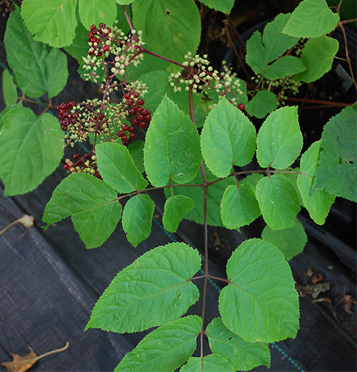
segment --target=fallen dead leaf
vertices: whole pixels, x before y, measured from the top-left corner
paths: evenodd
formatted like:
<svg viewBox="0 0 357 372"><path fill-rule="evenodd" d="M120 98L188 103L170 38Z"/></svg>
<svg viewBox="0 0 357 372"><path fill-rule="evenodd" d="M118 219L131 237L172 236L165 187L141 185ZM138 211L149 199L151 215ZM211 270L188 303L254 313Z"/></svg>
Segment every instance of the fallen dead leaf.
<svg viewBox="0 0 357 372"><path fill-rule="evenodd" d="M298 290L301 297L303 297L308 294L310 294L314 300L315 299L317 298L321 292L325 292L329 290L330 286L333 282L324 282L326 283L309 284L305 285L305 286L297 284L296 285L297 290Z"/></svg>
<svg viewBox="0 0 357 372"><path fill-rule="evenodd" d="M346 312L350 315L351 315L355 314L351 311L351 309L352 304L357 304L357 301L350 295L345 294L343 298L344 302L344 308Z"/></svg>
<svg viewBox="0 0 357 372"><path fill-rule="evenodd" d="M324 279L324 276L323 278L322 274L319 273L319 274L313 276L311 280L312 283L315 284L316 284Z"/></svg>
<svg viewBox="0 0 357 372"><path fill-rule="evenodd" d="M311 267L309 267L306 273L307 278L308 277L312 277L313 273L313 269L312 271Z"/></svg>
<svg viewBox="0 0 357 372"><path fill-rule="evenodd" d="M3 362L2 365L6 368L8 372L24 372L31 368L35 362L44 357L55 353L61 352L65 350L69 347L69 343L67 342L65 346L63 348L54 350L51 351L46 353L39 356L36 355L31 347L28 348L32 351L30 353L25 356L22 357L16 354L10 353L13 357L13 361L11 362Z"/></svg>

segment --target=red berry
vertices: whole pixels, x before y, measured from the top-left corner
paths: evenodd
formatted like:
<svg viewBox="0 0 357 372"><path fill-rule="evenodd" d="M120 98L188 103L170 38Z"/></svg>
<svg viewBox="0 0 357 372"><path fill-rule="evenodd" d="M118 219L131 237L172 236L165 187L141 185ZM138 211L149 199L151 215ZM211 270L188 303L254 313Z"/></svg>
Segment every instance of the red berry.
<svg viewBox="0 0 357 372"><path fill-rule="evenodd" d="M122 130L125 131L129 130L128 129L128 125L124 123L122 126Z"/></svg>
<svg viewBox="0 0 357 372"><path fill-rule="evenodd" d="M96 27L94 24L90 26L90 30L93 31Z"/></svg>
<svg viewBox="0 0 357 372"><path fill-rule="evenodd" d="M93 38L94 36L93 32L91 30L88 34L89 39L90 38Z"/></svg>
<svg viewBox="0 0 357 372"><path fill-rule="evenodd" d="M124 96L125 99L129 99L131 96L131 94L130 93L126 93Z"/></svg>
<svg viewBox="0 0 357 372"><path fill-rule="evenodd" d="M145 115L149 115L149 113L147 109L143 109L142 111L142 115L147 116Z"/></svg>
<svg viewBox="0 0 357 372"><path fill-rule="evenodd" d="M126 100L126 104L129 106L131 106L134 102L134 100L130 98Z"/></svg>
<svg viewBox="0 0 357 372"><path fill-rule="evenodd" d="M131 133L129 136L130 139L133 140L137 137L136 136L135 133Z"/></svg>
<svg viewBox="0 0 357 372"><path fill-rule="evenodd" d="M110 47L107 45L106 44L103 48L104 51L109 51Z"/></svg>
<svg viewBox="0 0 357 372"><path fill-rule="evenodd" d="M133 94L134 98L138 98L139 96L137 92L134 92Z"/></svg>
<svg viewBox="0 0 357 372"><path fill-rule="evenodd" d="M84 156L84 158L89 159L91 158L91 154L90 153L86 153Z"/></svg>
<svg viewBox="0 0 357 372"><path fill-rule="evenodd" d="M100 23L99 25L100 29L102 29L106 27L104 23Z"/></svg>
<svg viewBox="0 0 357 372"><path fill-rule="evenodd" d="M134 126L138 126L138 121L135 119L132 120L132 125Z"/></svg>
<svg viewBox="0 0 357 372"><path fill-rule="evenodd" d="M145 101L143 99L139 98L137 101L137 104L141 106L145 104Z"/></svg>
<svg viewBox="0 0 357 372"><path fill-rule="evenodd" d="M78 160L80 158L80 154L79 153L75 153L73 156L74 161L75 160Z"/></svg>
<svg viewBox="0 0 357 372"><path fill-rule="evenodd" d="M146 123L144 122L140 122L139 125L142 129L143 128L146 126Z"/></svg>
<svg viewBox="0 0 357 372"><path fill-rule="evenodd" d="M134 126L133 128L132 126L128 128L128 131L131 133L133 133L135 129L134 130Z"/></svg>
<svg viewBox="0 0 357 372"><path fill-rule="evenodd" d="M64 164L64 169L68 170L69 169L69 165L68 164Z"/></svg>
<svg viewBox="0 0 357 372"><path fill-rule="evenodd" d="M150 115L146 115L145 118L145 119L149 124L151 121L151 116Z"/></svg>
<svg viewBox="0 0 357 372"><path fill-rule="evenodd" d="M122 142L126 142L128 139L126 135L123 135L121 138Z"/></svg>
<svg viewBox="0 0 357 372"><path fill-rule="evenodd" d="M142 121L144 119L143 114L142 116L141 114L137 116L137 120L140 121Z"/></svg>
<svg viewBox="0 0 357 372"><path fill-rule="evenodd" d="M142 107L138 107L136 110L138 113L142 113L143 109Z"/></svg>
<svg viewBox="0 0 357 372"><path fill-rule="evenodd" d="M241 103L238 105L238 109L242 111L242 113L245 109L245 105Z"/></svg>
<svg viewBox="0 0 357 372"><path fill-rule="evenodd" d="M124 134L124 132L120 130L120 131L117 132L118 137L122 137Z"/></svg>
<svg viewBox="0 0 357 372"><path fill-rule="evenodd" d="M129 109L129 114L133 116L134 115L136 114L136 110L134 108L130 108L132 109Z"/></svg>

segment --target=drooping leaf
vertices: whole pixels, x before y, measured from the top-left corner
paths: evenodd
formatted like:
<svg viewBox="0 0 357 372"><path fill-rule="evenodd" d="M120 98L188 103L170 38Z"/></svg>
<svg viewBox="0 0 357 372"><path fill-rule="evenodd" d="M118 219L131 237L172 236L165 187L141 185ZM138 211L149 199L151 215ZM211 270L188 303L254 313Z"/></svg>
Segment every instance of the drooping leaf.
<svg viewBox="0 0 357 372"><path fill-rule="evenodd" d="M232 365L227 362L227 360L217 354L210 354L212 355L207 355L202 358L198 357L191 357L188 361L180 370L180 372L236 372Z"/></svg>
<svg viewBox="0 0 357 372"><path fill-rule="evenodd" d="M295 219L292 226L288 228L280 230L273 230L268 226L265 227L262 232L261 238L271 243L282 251L286 260L288 261L298 254L302 252L307 242L307 236L305 231L300 221Z"/></svg>
<svg viewBox="0 0 357 372"><path fill-rule="evenodd" d="M86 328L99 328L103 330L122 333L129 332L137 332L173 321L183 315L199 298L199 290L190 280L201 267L201 259L198 251L183 243L172 243L155 248L145 253L117 275L96 303Z"/></svg>
<svg viewBox="0 0 357 372"><path fill-rule="evenodd" d="M74 39L76 26L77 26L76 13L77 0L25 0L21 7L21 14L29 31L34 35L34 40L48 44L53 47L59 48L65 46L70 45Z"/></svg>
<svg viewBox="0 0 357 372"><path fill-rule="evenodd" d="M259 239L250 239L242 243L233 253L227 264L227 277L230 283L222 289L219 299L219 309L223 322L228 329L250 342L275 342L289 337L295 338L299 325L299 300L291 270L281 251L270 243Z"/></svg>
<svg viewBox="0 0 357 372"><path fill-rule="evenodd" d="M230 185L234 183L234 179L230 177L226 179L212 184L208 187L207 194L207 224L214 226L223 226L220 215L220 205L225 189ZM204 194L203 187L174 187L173 190L174 195L184 195L195 201L195 205L193 209L189 211L185 218L185 219L194 221L197 223L204 224ZM198 171L196 177L187 185L199 185L203 183L201 171ZM213 175L206 167L204 167L206 176L208 182L215 182L218 178ZM167 198L171 197L169 189L165 189L165 193Z"/></svg>
<svg viewBox="0 0 357 372"><path fill-rule="evenodd" d="M179 184L189 182L195 177L201 162L201 156L197 129L189 118L179 109L175 103L165 96L155 113L146 134L146 138L144 150L144 164L149 181L156 187L165 186L172 182Z"/></svg>
<svg viewBox="0 0 357 372"><path fill-rule="evenodd" d="M268 116L259 130L257 138L257 159L260 166L264 168L269 166L278 169L283 169L288 167L293 163L300 153L303 145L303 140L298 121L298 115L296 105L291 107L284 107L277 110Z"/></svg>
<svg viewBox="0 0 357 372"><path fill-rule="evenodd" d="M280 57L283 53L296 44L300 37L293 37L282 33L282 31L292 14L282 14L277 15L274 20L266 25L262 37L260 32L257 30L247 42L246 45L247 52L246 59L247 64L257 73L265 76L265 71L269 63Z"/></svg>
<svg viewBox="0 0 357 372"><path fill-rule="evenodd" d="M267 79L273 80L283 78L287 76L293 76L306 70L307 69L302 60L296 57L288 55L290 56L284 56L278 59L274 62L266 67L265 71L264 76Z"/></svg>
<svg viewBox="0 0 357 372"><path fill-rule="evenodd" d="M248 182L241 184L239 182L239 187L236 185L232 185L227 188L224 193L221 204L221 216L224 226L230 229L238 229L241 227L249 224L259 217L261 213L259 207L258 202L255 196L255 192L254 187L249 183Z"/></svg>
<svg viewBox="0 0 357 372"><path fill-rule="evenodd" d="M329 8L325 0L304 0L297 6L283 30L283 33L300 38L304 37L306 38L317 37L327 34L336 28L339 18L338 13L333 13Z"/></svg>
<svg viewBox="0 0 357 372"><path fill-rule="evenodd" d="M120 193L129 193L136 190L144 190L148 184L148 183L136 167L130 154L128 149L125 146L113 143L104 143L96 146L97 163L100 174L104 181Z"/></svg>
<svg viewBox="0 0 357 372"><path fill-rule="evenodd" d="M181 0L179 3L175 0L135 0L132 7L133 15L133 25L138 30L142 30L142 34L145 45L148 49L174 61L182 61L189 50L193 54L195 54L200 41L201 27L199 12L195 3L190 0ZM179 71L180 67L172 64L169 68L170 71ZM155 27L153 27L152 20L155 20Z"/></svg>
<svg viewBox="0 0 357 372"><path fill-rule="evenodd" d="M232 9L234 4L234 0L202 0L201 2L210 8L221 12L227 14L229 14Z"/></svg>
<svg viewBox="0 0 357 372"><path fill-rule="evenodd" d="M188 360L196 348L196 340L197 336L201 330L202 324L202 318L191 315L187 317L178 319L164 325L156 329L143 338L143 339L131 352L126 355L116 368L114 372L125 372L170 371L174 371Z"/></svg>
<svg viewBox="0 0 357 372"><path fill-rule="evenodd" d="M201 136L201 142L202 154L206 164L212 173L219 177L227 177L233 170L232 165L243 166L249 163L254 155L255 147L255 136L256 138L255 128L248 118L238 109L223 98L208 115L203 128Z"/></svg>
<svg viewBox="0 0 357 372"><path fill-rule="evenodd" d="M13 81L13 79L9 71L10 70L4 69L2 75L2 82L3 98L6 106L10 106L16 104L17 100L17 90L16 86Z"/></svg>
<svg viewBox="0 0 357 372"><path fill-rule="evenodd" d="M21 17L19 8L16 7L15 11L11 13L10 17L8 21L4 39L6 50L8 63L14 74L16 83L25 94L31 97L37 97L41 96L47 92L50 98L55 97L66 85L68 74L66 55L58 49L52 48L40 42L35 41L30 33L27 29Z"/></svg>
<svg viewBox="0 0 357 372"><path fill-rule="evenodd" d="M154 202L151 199L148 195L144 194L139 194L129 199L124 208L122 219L123 228L126 234L128 241L135 247L141 242L146 239L150 235L152 223L152 218L155 206Z"/></svg>
<svg viewBox="0 0 357 372"><path fill-rule="evenodd" d="M11 110L4 116L0 139L0 157L1 161L0 176L5 185L4 196L9 196L26 193L35 189L48 176L57 168L63 155L63 144L62 146L63 133L60 128L58 121L55 117L47 113L37 117L31 109L20 106Z"/></svg>
<svg viewBox="0 0 357 372"><path fill-rule="evenodd" d="M321 141L319 141L312 144L308 150L303 155L301 159L300 166L301 166L300 170L302 174L298 174L297 185L305 207L307 209L312 220L319 225L323 225L331 207L335 199L335 197L323 190L319 190L311 194L311 190L313 183L319 158Z"/></svg>
<svg viewBox="0 0 357 372"><path fill-rule="evenodd" d="M269 368L270 366L270 351L268 345L265 343L256 342L252 343L246 341L237 335L231 332L224 324L221 318L214 318L206 328L206 332L211 350L214 354L218 354L225 359L237 370L243 371L250 370L258 366L263 365Z"/></svg>
<svg viewBox="0 0 357 372"><path fill-rule="evenodd" d="M301 209L298 195L293 185L289 179L280 174L275 174L272 176L263 178L256 186L256 196L265 222L274 230L279 230L291 227L297 214Z"/></svg>
<svg viewBox="0 0 357 372"><path fill-rule="evenodd" d="M116 18L117 13L116 0L79 0L79 14L82 23L88 30L93 23L97 26L101 23L104 23L107 27L111 27L114 22Z"/></svg>
<svg viewBox="0 0 357 372"><path fill-rule="evenodd" d="M129 145L128 144L128 149L130 154L133 159L135 165L141 174L145 171L143 159L144 154L143 149L144 151L144 141L138 140L137 140Z"/></svg>
<svg viewBox="0 0 357 372"><path fill-rule="evenodd" d="M356 127L357 123L356 110L351 107L346 107L338 114L330 119L324 128L322 135L321 151L320 158L316 172L316 176L312 187L311 194L318 190L323 190L336 196L342 197L352 201L357 202L357 150L356 146L357 140L357 134Z"/></svg>
<svg viewBox="0 0 357 372"><path fill-rule="evenodd" d="M179 224L189 211L194 208L194 203L192 199L184 195L176 195L176 196L168 198L165 203L163 219L163 224L165 229L170 232L176 232Z"/></svg>
<svg viewBox="0 0 357 372"><path fill-rule="evenodd" d="M87 248L95 248L101 245L107 240L114 230L120 219L122 209L121 205L117 203L117 195L114 189L107 185L102 181L91 175L84 173L75 173L64 179L55 189L49 202L47 203L42 220L49 225L57 222L67 217L71 216L74 227Z"/></svg>
<svg viewBox="0 0 357 372"><path fill-rule="evenodd" d="M317 38L314 38L307 41L301 55L301 60L306 67L306 71L297 74L295 79L308 83L315 81L320 78L326 73L331 70L332 65L334 57L339 49L339 45L338 41L332 38L323 35Z"/></svg>
<svg viewBox="0 0 357 372"><path fill-rule="evenodd" d="M264 118L278 107L278 101L275 94L269 91L261 90L246 104L245 108L248 114L255 117L260 118Z"/></svg>

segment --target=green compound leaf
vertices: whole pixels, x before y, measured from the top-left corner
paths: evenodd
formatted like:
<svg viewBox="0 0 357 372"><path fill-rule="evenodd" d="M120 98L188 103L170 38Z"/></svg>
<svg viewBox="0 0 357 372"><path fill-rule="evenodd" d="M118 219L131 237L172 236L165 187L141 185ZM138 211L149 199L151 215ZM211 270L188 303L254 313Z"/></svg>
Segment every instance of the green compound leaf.
<svg viewBox="0 0 357 372"><path fill-rule="evenodd" d="M280 174L275 174L272 176L263 178L256 186L256 196L265 222L274 230L280 230L292 226L297 214L301 209L297 192L291 181L287 178Z"/></svg>
<svg viewBox="0 0 357 372"><path fill-rule="evenodd" d="M278 101L275 94L269 91L262 90L257 93L246 105L245 109L249 115L262 119L266 117L270 113L274 111L278 106Z"/></svg>
<svg viewBox="0 0 357 372"><path fill-rule="evenodd" d="M300 38L305 37L307 38L316 37L327 34L336 28L339 18L338 13L334 13L329 9L325 0L303 0L296 8L291 15L291 17L284 28L283 33Z"/></svg>
<svg viewBox="0 0 357 372"><path fill-rule="evenodd" d="M104 23L108 27L112 26L116 18L117 13L116 0L79 0L79 14L82 23L88 30L93 23L98 27L100 23Z"/></svg>
<svg viewBox="0 0 357 372"><path fill-rule="evenodd" d="M182 316L187 310L192 305L199 299L199 289L191 282L191 278L197 273L201 266L201 259L198 251L183 243L172 243L152 249L136 259L131 265L119 272L97 302L86 328L99 328L103 330L121 333L130 332L138 332L170 322Z"/></svg>
<svg viewBox="0 0 357 372"><path fill-rule="evenodd" d="M287 228L282 230L273 230L267 225L263 230L261 236L264 240L269 242L281 250L284 255L285 259L288 261L298 254L302 252L307 242L307 236L305 231L300 221L295 219L293 223L292 227Z"/></svg>
<svg viewBox="0 0 357 372"><path fill-rule="evenodd" d="M338 114L330 119L324 128L322 135L321 151L319 163L316 171L316 175L312 189L310 193L314 193L317 190L323 190L336 196L342 197L352 201L357 202L357 150L356 146L357 140L357 133L356 128L357 124L356 111L351 107L346 107Z"/></svg>
<svg viewBox="0 0 357 372"><path fill-rule="evenodd" d="M19 194L23 194L33 190L48 176L57 168L63 155L63 144L62 146L63 133L60 128L58 121L55 117L47 113L37 117L30 108L18 107L7 112L3 119L3 123L0 136L0 156L1 162L0 173L0 177L5 185L4 196L11 196Z"/></svg>
<svg viewBox="0 0 357 372"><path fill-rule="evenodd" d="M264 343L254 342L255 343L248 342L230 331L224 324L221 318L214 318L206 328L206 332L211 350L214 354L218 354L225 359L233 366L235 370L243 371L250 370L258 366L264 365L270 369L270 351L268 345Z"/></svg>
<svg viewBox="0 0 357 372"><path fill-rule="evenodd" d="M332 65L334 57L339 49L339 45L338 41L332 38L326 36L322 36L317 38L311 39L306 42L305 46L301 55L301 60L307 68L306 72L298 73L295 79L308 83L312 82L322 77L326 73L331 70Z"/></svg>
<svg viewBox="0 0 357 372"><path fill-rule="evenodd" d="M151 95L145 96L145 108L150 109L152 113L154 113L165 95L177 104L177 105L186 115L190 116L189 105L189 92L184 90L181 92L174 92L174 88L170 84L169 78L170 74L168 71L151 71L140 76L140 81L144 82ZM204 102L202 99L204 95L197 93L192 96L195 122L196 127L202 127L206 117L206 113L203 107Z"/></svg>
<svg viewBox="0 0 357 372"><path fill-rule="evenodd" d="M250 342L274 342L288 338L295 338L299 325L299 300L291 270L281 251L270 243L259 239L251 239L244 242L234 251L227 264L227 277L230 283L221 291L219 299L219 309L223 322L228 329Z"/></svg>
<svg viewBox="0 0 357 372"><path fill-rule="evenodd" d="M122 224L128 240L131 244L135 247L141 242L149 237L151 231L153 212L154 212L155 204L148 195L144 194L140 194L129 199L124 208L122 219Z"/></svg>
<svg viewBox="0 0 357 372"><path fill-rule="evenodd" d="M14 12L12 12L8 21L4 39L9 66L13 71L16 83L25 94L31 97L37 97L41 96L47 92L50 98L55 96L63 89L66 84L68 76L67 59L64 53L57 49L54 49L42 43L33 40L32 34L28 31L20 15L20 11L17 7Z"/></svg>
<svg viewBox="0 0 357 372"><path fill-rule="evenodd" d="M131 372L164 371L174 371L188 360L196 348L196 339L201 330L202 324L202 318L191 315L184 318L178 319L162 326L156 329L146 336L143 339L131 352L126 355L114 371L115 372Z"/></svg>
<svg viewBox="0 0 357 372"><path fill-rule="evenodd" d="M194 208L194 203L192 199L184 195L176 195L176 196L168 198L165 203L163 219L163 224L165 229L170 232L176 232L179 224L182 220L187 214L188 212Z"/></svg>
<svg viewBox="0 0 357 372"><path fill-rule="evenodd" d="M10 74L9 70L5 69L4 68L2 75L2 80L3 98L6 106L10 106L16 104L18 95L17 94L17 90L16 86L13 81L12 75Z"/></svg>
<svg viewBox="0 0 357 372"><path fill-rule="evenodd" d="M299 58L292 56L283 56L271 64L267 66L264 76L266 79L273 80L283 78L287 76L293 76L303 71L308 70L307 69L303 62Z"/></svg>
<svg viewBox="0 0 357 372"><path fill-rule="evenodd" d="M243 166L249 163L254 155L256 134L255 128L248 118L225 98L223 98L208 115L203 128L201 136L201 145L203 157L207 166L213 174L219 177L227 177L233 170L232 165Z"/></svg>
<svg viewBox="0 0 357 372"><path fill-rule="evenodd" d="M91 175L84 173L72 174L63 180L55 189L50 200L47 205L42 220L49 225L57 222L70 215L75 229L86 246L87 249L95 248L103 244L107 240L114 230L120 219L122 209L121 205L117 203L117 192L102 181Z"/></svg>
<svg viewBox="0 0 357 372"><path fill-rule="evenodd" d="M264 168L269 166L278 169L283 169L288 167L293 163L300 153L303 145L303 137L299 127L297 107L293 106L294 107L284 107L277 110L268 116L262 125L258 133L257 140L257 159L260 166Z"/></svg>
<svg viewBox="0 0 357 372"><path fill-rule="evenodd" d="M77 26L76 13L77 0L27 0L23 2L21 9L21 14L29 31L34 35L34 40L48 44L53 47L59 48L65 46L70 45L74 39L76 26Z"/></svg>
<svg viewBox="0 0 357 372"><path fill-rule="evenodd" d="M301 166L300 170L302 174L298 174L297 185L305 207L307 209L312 220L319 225L323 225L331 207L335 199L334 195L332 195L323 190L319 190L310 195L319 158L321 141L318 141L311 145L309 149L304 153L301 159L300 166Z"/></svg>
<svg viewBox="0 0 357 372"><path fill-rule="evenodd" d="M134 27L138 30L142 30L142 34L145 45L148 49L174 61L182 61L189 50L194 55L200 42L201 30L201 26L199 12L195 3L191 0L182 0L178 2L175 0L135 0L132 7ZM171 72L180 71L180 67L172 65L168 68ZM153 20L155 20L155 27L153 27Z"/></svg>
<svg viewBox="0 0 357 372"><path fill-rule="evenodd" d="M207 192L207 223L212 226L223 226L220 215L220 205L225 189L230 185L234 183L234 179L230 177L219 182L217 182L209 186ZM204 224L204 196L203 187L173 187L173 195L184 195L195 201L195 206L185 217L185 219L194 221L197 223ZM199 185L203 183L202 173L198 170L196 177L188 184L195 185ZM218 180L205 166L205 172L208 183ZM171 195L170 190L165 189L165 194L168 199Z"/></svg>
<svg viewBox="0 0 357 372"><path fill-rule="evenodd" d="M172 182L179 184L191 181L196 175L201 162L201 155L199 143L199 137L197 129L189 118L179 109L175 103L165 96L155 113L147 132L144 150L144 163L148 179L155 187L165 186Z"/></svg>
<svg viewBox="0 0 357 372"><path fill-rule="evenodd" d="M241 180L239 182L240 185L245 183L249 183L255 188L259 181L263 178L264 178L263 174L258 173L254 173L254 174L249 175Z"/></svg>
<svg viewBox="0 0 357 372"><path fill-rule="evenodd" d="M180 372L234 372L236 371L231 364L228 363L226 359L216 354L210 354L212 355L207 355L202 358L196 357L191 357L188 361L180 370Z"/></svg>
<svg viewBox="0 0 357 372"><path fill-rule="evenodd" d="M64 47L65 51L75 58L80 62L78 63L83 63L83 61L82 57L87 57L88 49L89 49L88 40L88 35L89 31L82 24L78 19L78 24L75 30L75 36L73 41L70 46L66 46ZM79 14L78 17L79 19Z"/></svg>
<svg viewBox="0 0 357 372"><path fill-rule="evenodd" d="M256 200L254 187L249 183L248 182L241 184L239 182L239 187L232 185L227 188L224 193L221 204L221 216L224 226L230 229L238 229L243 226L248 225L261 215L257 199Z"/></svg>
<svg viewBox="0 0 357 372"><path fill-rule="evenodd" d="M201 2L211 9L214 9L223 13L228 14L229 14L232 9L234 4L234 0L202 0Z"/></svg>
<svg viewBox="0 0 357 372"><path fill-rule="evenodd" d="M120 193L129 193L136 190L144 190L148 184L148 183L136 167L128 149L125 146L113 143L104 143L96 146L97 163L100 174L104 181Z"/></svg>
<svg viewBox="0 0 357 372"><path fill-rule="evenodd" d="M133 160L136 167L139 171L142 174L145 170L143 160L144 141L139 140L135 140L137 141L131 143L128 147L129 152Z"/></svg>
<svg viewBox="0 0 357 372"><path fill-rule="evenodd" d="M296 44L300 37L292 37L282 33L282 31L291 15L289 14L279 14L274 20L266 25L262 37L260 32L257 30L247 42L246 47L247 51L246 60L247 64L257 73L265 76L265 71L269 63L280 57L283 53Z"/></svg>

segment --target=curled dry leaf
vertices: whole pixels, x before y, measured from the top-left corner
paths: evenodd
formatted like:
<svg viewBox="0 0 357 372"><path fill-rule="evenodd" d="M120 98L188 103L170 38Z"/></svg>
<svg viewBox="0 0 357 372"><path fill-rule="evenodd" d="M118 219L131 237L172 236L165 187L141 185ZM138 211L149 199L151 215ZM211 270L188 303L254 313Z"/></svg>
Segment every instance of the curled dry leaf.
<svg viewBox="0 0 357 372"><path fill-rule="evenodd" d="M308 277L312 277L313 273L313 269L312 271L311 267L309 267L306 273L307 278Z"/></svg>
<svg viewBox="0 0 357 372"><path fill-rule="evenodd" d="M345 294L343 298L344 304L344 308L346 312L350 315L351 315L355 314L351 311L351 309L352 304L357 304L357 302L351 295Z"/></svg>
<svg viewBox="0 0 357 372"><path fill-rule="evenodd" d="M312 283L315 284L316 284L324 279L324 276L323 278L322 274L319 273L319 274L313 276L311 280Z"/></svg>
<svg viewBox="0 0 357 372"><path fill-rule="evenodd" d="M325 282L327 283L308 284L304 286L302 285L296 284L296 287L301 297L303 297L308 294L310 294L314 300L315 299L319 296L320 293L328 291L330 289L330 285L334 282Z"/></svg>

